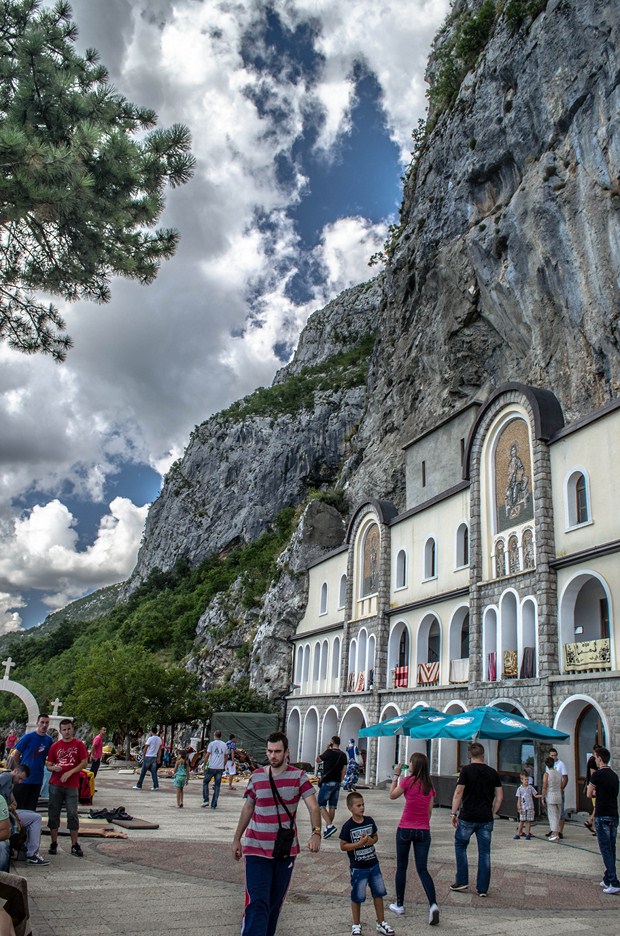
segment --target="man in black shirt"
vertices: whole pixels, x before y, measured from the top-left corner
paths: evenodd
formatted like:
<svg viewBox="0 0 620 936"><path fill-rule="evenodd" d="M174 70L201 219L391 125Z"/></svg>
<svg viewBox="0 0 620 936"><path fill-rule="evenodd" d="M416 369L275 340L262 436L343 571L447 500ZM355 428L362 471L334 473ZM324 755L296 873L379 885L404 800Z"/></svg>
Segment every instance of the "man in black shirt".
<svg viewBox="0 0 620 936"><path fill-rule="evenodd" d="M616 869L616 842L619 818L618 807L618 797L620 782L618 776L609 765L610 753L608 749L600 746L594 753L597 769L591 776L587 791L587 797L595 798L594 821L598 844L605 867L604 876L601 885L607 894L620 894L620 884Z"/></svg>
<svg viewBox="0 0 620 936"><path fill-rule="evenodd" d="M450 889L454 891L464 891L469 887L468 872L467 849L471 835L476 834L478 851L477 892L479 897L486 897L490 883L491 865L490 852L494 818L503 800L503 792L500 778L498 772L484 763L484 748L479 742L473 742L470 747L470 764L462 768L453 797L452 806L452 823L456 830L455 835L456 878Z"/></svg>
<svg viewBox="0 0 620 936"><path fill-rule="evenodd" d="M322 762L324 767L318 799L318 804L321 809L321 814L326 823L326 827L323 833L323 838L330 838L337 830L333 822L338 803L340 787L345 775L347 766L347 756L340 748L340 737L333 736L329 747L317 757L317 762Z"/></svg>

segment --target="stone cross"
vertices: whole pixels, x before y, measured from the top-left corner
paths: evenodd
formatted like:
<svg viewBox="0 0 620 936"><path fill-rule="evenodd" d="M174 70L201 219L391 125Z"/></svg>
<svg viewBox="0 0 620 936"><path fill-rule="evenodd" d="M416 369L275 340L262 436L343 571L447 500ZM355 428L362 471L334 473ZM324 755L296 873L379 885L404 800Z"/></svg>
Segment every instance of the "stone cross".
<svg viewBox="0 0 620 936"><path fill-rule="evenodd" d="M16 666L11 657L9 656L6 661L2 661L2 665L5 666L5 670L3 680L10 680L10 669Z"/></svg>
<svg viewBox="0 0 620 936"><path fill-rule="evenodd" d="M53 706L52 717L58 717L58 711L59 707L62 707L62 702L57 697L52 703Z"/></svg>

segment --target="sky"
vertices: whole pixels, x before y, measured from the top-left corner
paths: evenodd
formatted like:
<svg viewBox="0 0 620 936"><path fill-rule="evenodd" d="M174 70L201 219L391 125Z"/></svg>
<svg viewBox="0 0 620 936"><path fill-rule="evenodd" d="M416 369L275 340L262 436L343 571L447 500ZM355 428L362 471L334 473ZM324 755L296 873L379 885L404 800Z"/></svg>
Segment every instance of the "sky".
<svg viewBox="0 0 620 936"><path fill-rule="evenodd" d="M197 165L193 181L169 193L161 225L180 230L180 246L149 287L116 278L110 303L100 306L83 302L60 306L75 344L65 363L19 354L0 344L0 634L41 624L47 614L100 587L127 578L134 567L149 504L158 496L166 470L183 452L193 427L257 387L270 384L276 370L289 359L308 315L348 287L371 277L367 259L381 247L401 201L401 175L410 158L411 131L426 108L424 75L430 42L448 11L448 0L213 0L71 0L79 32L78 49L96 48L115 88L134 103L155 109L160 127L182 122L190 128Z"/></svg>

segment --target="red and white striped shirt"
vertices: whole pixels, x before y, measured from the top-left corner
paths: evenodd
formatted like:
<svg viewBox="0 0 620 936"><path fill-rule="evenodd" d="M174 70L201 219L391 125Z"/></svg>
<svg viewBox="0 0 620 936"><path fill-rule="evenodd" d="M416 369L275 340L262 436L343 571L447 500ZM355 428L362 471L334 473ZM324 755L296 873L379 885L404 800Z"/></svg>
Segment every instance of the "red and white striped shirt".
<svg viewBox="0 0 620 936"><path fill-rule="evenodd" d="M269 767L260 768L252 773L244 795L254 800L254 810L246 831L243 847L243 854L272 858L273 848L278 829L278 808L280 815L280 822L283 827L290 827L289 818L281 805L276 806L269 778ZM294 819L300 798L305 799L315 793L314 789L305 772L288 764L286 769L273 778L279 794ZM298 838L296 834L290 854L295 857L300 851Z"/></svg>

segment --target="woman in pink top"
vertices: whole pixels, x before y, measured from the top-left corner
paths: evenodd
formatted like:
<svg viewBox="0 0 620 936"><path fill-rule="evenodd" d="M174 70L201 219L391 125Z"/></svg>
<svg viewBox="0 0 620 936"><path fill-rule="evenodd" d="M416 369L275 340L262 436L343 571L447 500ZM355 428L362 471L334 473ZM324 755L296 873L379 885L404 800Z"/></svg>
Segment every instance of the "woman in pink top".
<svg viewBox="0 0 620 936"><path fill-rule="evenodd" d="M431 842L430 825L430 818L436 793L432 785L429 773L427 757L421 753L414 753L410 759L408 772L399 784L401 769L400 764L395 768L390 789L390 799L396 799L401 796L405 796L405 804L396 834L396 849L397 865L395 881L396 902L390 905L390 910L398 914L404 914L404 898L410 849L413 844L416 869L429 903L429 925L437 925L439 921L439 910L436 903L436 895L434 883L427 867L428 856Z"/></svg>

